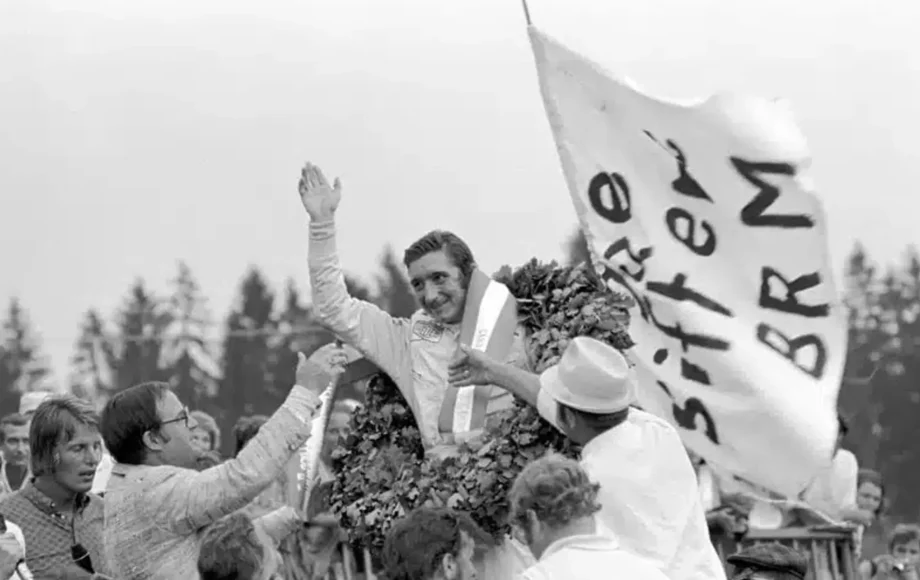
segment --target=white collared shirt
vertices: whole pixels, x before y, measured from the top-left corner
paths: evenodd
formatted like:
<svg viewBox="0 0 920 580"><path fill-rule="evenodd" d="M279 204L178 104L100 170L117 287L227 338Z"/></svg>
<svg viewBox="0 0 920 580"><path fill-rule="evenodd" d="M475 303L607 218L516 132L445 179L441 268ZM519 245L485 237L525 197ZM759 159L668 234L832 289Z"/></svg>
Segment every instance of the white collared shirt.
<svg viewBox="0 0 920 580"><path fill-rule="evenodd" d="M602 506L598 518L612 533L623 549L653 562L671 580L725 580L725 570L711 541L702 506L696 475L679 435L672 426L660 418L633 408L623 423L596 437L583 447L581 463L592 481L600 485L598 500ZM558 404L541 388L537 407L542 416L556 426Z"/></svg>
<svg viewBox="0 0 920 580"><path fill-rule="evenodd" d="M803 495L804 501L831 518L838 521L842 520L842 512L846 509L856 507L858 464L856 457L849 451L843 449L839 449L831 462L812 483Z"/></svg>
<svg viewBox="0 0 920 580"><path fill-rule="evenodd" d="M600 526L597 534L570 536L556 541L547 548L537 563L526 570L521 576L521 580L594 580L598 578L632 580L667 580L666 576L652 563L640 557L621 549L611 534Z"/></svg>

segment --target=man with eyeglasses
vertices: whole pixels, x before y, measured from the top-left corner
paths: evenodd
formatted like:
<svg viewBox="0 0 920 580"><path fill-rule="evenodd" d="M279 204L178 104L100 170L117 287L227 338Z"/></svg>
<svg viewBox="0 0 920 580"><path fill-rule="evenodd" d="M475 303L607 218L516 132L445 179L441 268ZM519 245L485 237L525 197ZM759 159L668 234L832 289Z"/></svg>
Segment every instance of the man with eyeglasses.
<svg viewBox="0 0 920 580"><path fill-rule="evenodd" d="M103 530L103 508L101 499L89 493L102 450L97 414L89 404L72 396L57 396L46 399L35 411L30 428L31 469L33 476L21 489L0 501L0 515L6 522L17 525L23 534L25 546L25 563L35 578L65 577L88 580L100 578L109 571L103 556L102 540Z"/></svg>
<svg viewBox="0 0 920 580"><path fill-rule="evenodd" d="M768 543L751 546L727 558L727 563L734 567L731 580L804 580L808 571L808 562L806 557L800 552L790 547L777 543Z"/></svg>
<svg viewBox="0 0 920 580"><path fill-rule="evenodd" d="M311 422L319 405L318 394L344 369L345 357L308 361L300 354L295 385L282 405L236 457L221 464L201 471L196 470L200 450L193 442L194 419L166 383L144 383L118 393L109 400L102 413L101 430L106 447L115 461L104 497L106 515L104 528L105 554L119 580L169 580L198 578L197 564L202 535L210 525L244 507L279 477L288 462L310 435ZM274 512L256 522L276 541L293 518L279 518ZM283 524L265 530L269 521Z"/></svg>

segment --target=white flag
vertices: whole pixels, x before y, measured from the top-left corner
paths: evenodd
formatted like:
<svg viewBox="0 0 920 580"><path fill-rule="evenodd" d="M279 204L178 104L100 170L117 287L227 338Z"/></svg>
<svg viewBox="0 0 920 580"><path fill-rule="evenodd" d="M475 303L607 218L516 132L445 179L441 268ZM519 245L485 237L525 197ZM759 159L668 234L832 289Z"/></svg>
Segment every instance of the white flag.
<svg viewBox="0 0 920 580"><path fill-rule="evenodd" d="M639 405L675 424L688 446L715 467L784 495L798 494L832 457L836 433L836 399L842 377L846 343L846 314L836 295L827 246L825 214L808 178L809 155L805 141L783 103L725 94L691 105L656 100L532 28L530 32L544 102L570 192L596 266L610 286L634 296L638 304L630 329L636 345L631 353L640 381Z"/></svg>

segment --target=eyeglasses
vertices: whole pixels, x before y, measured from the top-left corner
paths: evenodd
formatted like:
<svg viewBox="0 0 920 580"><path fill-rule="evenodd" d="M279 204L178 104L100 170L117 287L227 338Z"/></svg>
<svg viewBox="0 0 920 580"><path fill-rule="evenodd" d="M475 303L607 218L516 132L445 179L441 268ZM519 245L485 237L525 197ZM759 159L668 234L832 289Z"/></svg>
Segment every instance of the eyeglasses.
<svg viewBox="0 0 920 580"><path fill-rule="evenodd" d="M189 413L187 409L185 409L176 417L172 419L168 420L160 421L159 424L161 426L172 423L184 422L185 427L189 429L189 423L190 417Z"/></svg>

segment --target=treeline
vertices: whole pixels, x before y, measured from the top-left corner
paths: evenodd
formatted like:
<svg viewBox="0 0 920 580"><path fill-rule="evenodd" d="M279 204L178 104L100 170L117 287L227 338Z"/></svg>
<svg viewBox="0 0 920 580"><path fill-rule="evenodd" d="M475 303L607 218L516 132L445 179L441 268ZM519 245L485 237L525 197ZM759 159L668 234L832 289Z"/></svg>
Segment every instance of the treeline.
<svg viewBox="0 0 920 580"><path fill-rule="evenodd" d="M239 417L248 414L271 414L281 403L293 384L297 350L308 355L334 337L315 322L306 300L291 280L280 290L273 287L258 267L250 267L243 277L234 304L220 324L208 307L208 300L189 267L181 262L167 292L157 294L140 278L129 289L122 305L112 318L90 308L83 317L65 385L75 395L91 400L101 407L113 393L143 381L168 381L182 401L191 409L200 409L216 417L225 434ZM0 411L4 414L16 410L22 392L53 388L47 381L50 365L18 299L13 299L7 308L0 345ZM374 287L355 277L345 276L349 291L353 297L369 300L397 316L409 316L414 310L414 298L399 261L390 248L384 249ZM225 452L231 452L229 437L224 437Z"/></svg>
<svg viewBox="0 0 920 580"><path fill-rule="evenodd" d="M66 384L76 394L101 404L116 391L145 380L168 380L188 407L212 413L227 433L238 416L255 413L270 414L282 401L294 379L295 351L309 353L333 339L312 317L307 301L290 281L282 289L274 289L257 267L250 268L242 278L237 299L221 324L214 321L206 297L188 266L180 264L166 294L155 293L140 279L131 286L120 310L111 319L92 308L85 313ZM885 267L873 263L858 244L846 262L843 295L849 310L849 351L839 405L852 424L848 447L855 452L862 466L878 469L885 477L891 513L898 519L920 521L920 363L920 256L910 248L900 262ZM48 362L29 326L26 313L18 300L11 300L4 318L0 348L0 413L16 409L21 392L47 388ZM373 286L355 277L346 277L352 296L372 301L396 316L409 316L416 306L401 264L389 247L383 252ZM570 261L580 261L588 257L584 239L577 233L566 242L565 251Z"/></svg>

